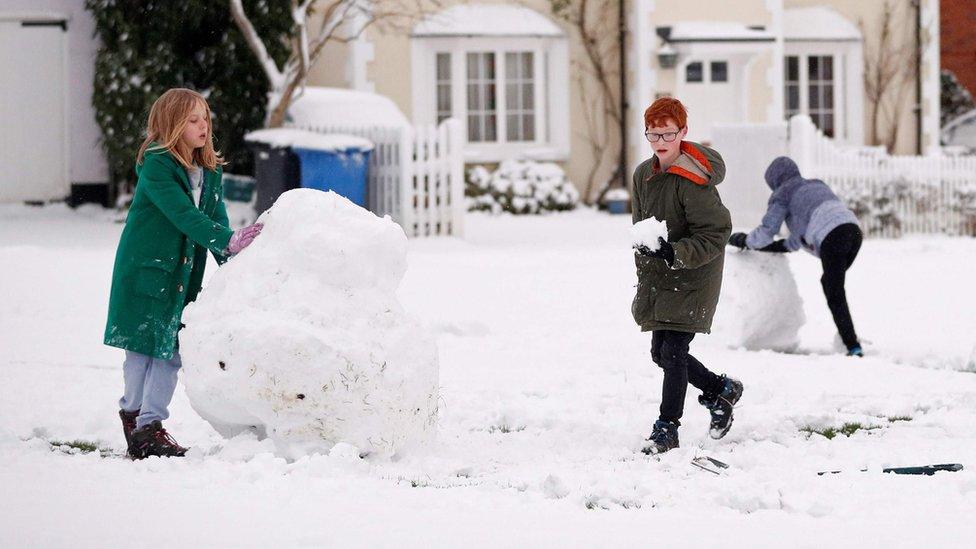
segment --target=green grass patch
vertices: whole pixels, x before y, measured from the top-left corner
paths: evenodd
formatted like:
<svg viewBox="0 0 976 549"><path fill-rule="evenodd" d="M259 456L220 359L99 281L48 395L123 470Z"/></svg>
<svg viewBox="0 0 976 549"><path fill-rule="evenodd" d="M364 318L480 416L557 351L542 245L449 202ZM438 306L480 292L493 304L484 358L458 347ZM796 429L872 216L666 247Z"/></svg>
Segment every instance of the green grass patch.
<svg viewBox="0 0 976 549"><path fill-rule="evenodd" d="M902 421L906 422L911 421L914 419L910 416L888 416L887 419L889 423L892 423Z"/></svg>
<svg viewBox="0 0 976 549"><path fill-rule="evenodd" d="M858 422L848 422L839 427L827 426L829 427L819 428L809 426L801 428L800 431L811 435L818 434L830 440L841 434L848 437L860 430L868 431L873 430L880 429L880 426L870 425L865 425Z"/></svg>
<svg viewBox="0 0 976 549"><path fill-rule="evenodd" d="M499 425L491 425L488 430L489 433L494 433L499 432L505 434L516 432L520 432L525 430L525 425L510 425L503 423Z"/></svg>
<svg viewBox="0 0 976 549"><path fill-rule="evenodd" d="M69 441L51 440L49 443L52 449L69 453L90 453L102 450L95 442L80 440Z"/></svg>

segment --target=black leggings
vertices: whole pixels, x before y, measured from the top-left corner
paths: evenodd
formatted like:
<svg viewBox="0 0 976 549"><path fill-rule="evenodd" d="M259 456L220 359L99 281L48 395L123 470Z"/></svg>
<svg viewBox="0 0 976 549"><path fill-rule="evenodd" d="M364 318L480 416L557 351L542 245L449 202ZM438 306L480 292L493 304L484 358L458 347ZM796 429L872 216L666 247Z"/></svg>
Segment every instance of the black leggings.
<svg viewBox="0 0 976 549"><path fill-rule="evenodd" d="M696 334L667 330L653 330L651 354L653 361L664 370L664 375L660 419L680 425L688 383L710 395L716 395L724 389L724 382L721 377L710 371L689 353L689 346Z"/></svg>
<svg viewBox="0 0 976 549"><path fill-rule="evenodd" d="M821 282L828 305L841 338L848 349L860 345L854 327L846 297L845 284L846 273L855 259L861 247L863 236L857 224L848 223L840 225L831 231L822 242L820 249L820 255L823 267Z"/></svg>

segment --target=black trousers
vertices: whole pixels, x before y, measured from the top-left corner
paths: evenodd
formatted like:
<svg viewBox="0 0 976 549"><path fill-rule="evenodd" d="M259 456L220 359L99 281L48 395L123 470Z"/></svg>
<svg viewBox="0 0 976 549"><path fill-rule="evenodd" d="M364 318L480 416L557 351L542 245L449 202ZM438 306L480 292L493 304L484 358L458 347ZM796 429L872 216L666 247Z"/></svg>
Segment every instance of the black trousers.
<svg viewBox="0 0 976 549"><path fill-rule="evenodd" d="M856 224L849 223L838 226L830 232L821 244L820 253L823 269L821 282L827 303L838 331L844 343L849 349L859 345L846 297L845 283L846 273L853 263L860 249L863 238L862 232Z"/></svg>
<svg viewBox="0 0 976 549"><path fill-rule="evenodd" d="M664 377L659 419L680 425L688 383L690 383L707 395L717 395L725 387L721 377L710 371L695 358L689 354L689 345L697 334L667 330L653 330L651 354L653 361L664 370Z"/></svg>

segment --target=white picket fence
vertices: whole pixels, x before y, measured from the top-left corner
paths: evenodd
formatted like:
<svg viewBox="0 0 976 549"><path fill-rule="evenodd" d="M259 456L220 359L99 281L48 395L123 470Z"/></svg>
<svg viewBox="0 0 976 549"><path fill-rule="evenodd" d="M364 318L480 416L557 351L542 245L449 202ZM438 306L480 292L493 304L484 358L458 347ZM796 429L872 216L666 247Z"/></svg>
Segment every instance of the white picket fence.
<svg viewBox="0 0 976 549"><path fill-rule="evenodd" d="M464 198L464 178L462 148L464 143L460 122L450 118L437 126L393 127L367 126L315 126L292 124L288 126L319 133L356 135L373 141L375 147L370 157L368 171L367 208L379 216L388 215L403 228L408 236L462 235L465 209Z"/></svg>
<svg viewBox="0 0 976 549"><path fill-rule="evenodd" d="M936 233L976 236L976 156L933 155L929 156L892 156L879 147L850 148L840 146L820 132L808 117L799 115L789 121L789 154L796 161L805 177L823 179L854 210L868 236L897 237L907 233Z"/></svg>

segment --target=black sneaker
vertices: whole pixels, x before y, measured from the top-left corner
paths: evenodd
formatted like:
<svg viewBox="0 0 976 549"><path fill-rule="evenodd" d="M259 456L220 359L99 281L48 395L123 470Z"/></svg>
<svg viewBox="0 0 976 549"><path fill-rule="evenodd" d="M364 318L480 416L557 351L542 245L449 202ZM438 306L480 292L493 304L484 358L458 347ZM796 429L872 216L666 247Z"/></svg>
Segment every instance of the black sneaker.
<svg viewBox="0 0 976 549"><path fill-rule="evenodd" d="M140 414L140 410L136 410L132 412L128 412L120 409L119 414L122 422L123 432L128 448L132 445L132 440L131 433L136 427L136 417Z"/></svg>
<svg viewBox="0 0 976 549"><path fill-rule="evenodd" d="M652 432L645 445L642 452L648 455L657 455L679 447L678 429L678 425L672 422L659 420L654 423Z"/></svg>
<svg viewBox="0 0 976 549"><path fill-rule="evenodd" d="M133 431L131 435L132 439L128 452L133 459L141 459L152 456L169 457L181 457L185 455L187 449L179 445L162 426L161 421L157 420Z"/></svg>
<svg viewBox="0 0 976 549"><path fill-rule="evenodd" d="M726 435L730 428L733 421L733 407L740 400L743 390L743 384L739 381L723 375L724 385L722 392L717 395L711 395L703 394L698 397L700 403L709 409L711 415L710 428L710 436L714 439L720 439Z"/></svg>

